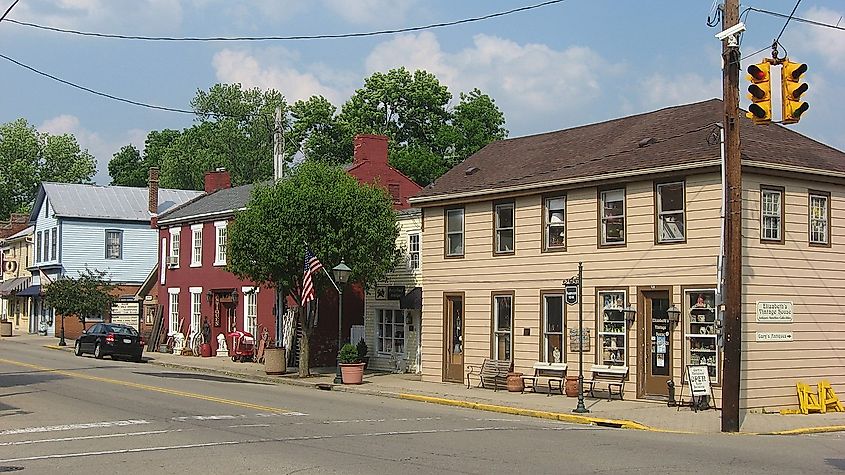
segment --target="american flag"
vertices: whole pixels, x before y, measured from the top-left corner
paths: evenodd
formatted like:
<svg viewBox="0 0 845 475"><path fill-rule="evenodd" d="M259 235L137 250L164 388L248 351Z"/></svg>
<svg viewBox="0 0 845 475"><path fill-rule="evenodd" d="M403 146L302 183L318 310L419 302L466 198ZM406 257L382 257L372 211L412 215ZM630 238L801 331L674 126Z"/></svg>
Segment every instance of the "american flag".
<svg viewBox="0 0 845 475"><path fill-rule="evenodd" d="M306 248L303 279L301 303L304 305L308 302L315 299L316 295L313 280L313 275L323 269L323 266L317 257L311 250Z"/></svg>

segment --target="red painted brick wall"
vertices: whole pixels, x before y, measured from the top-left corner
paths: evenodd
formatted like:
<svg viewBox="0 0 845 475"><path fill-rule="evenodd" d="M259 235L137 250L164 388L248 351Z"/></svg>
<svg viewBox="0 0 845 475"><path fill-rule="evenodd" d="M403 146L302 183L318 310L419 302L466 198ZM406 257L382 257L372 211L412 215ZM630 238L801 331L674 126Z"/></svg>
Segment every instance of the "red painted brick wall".
<svg viewBox="0 0 845 475"><path fill-rule="evenodd" d="M377 184L387 189L394 198L394 208L398 210L410 208L408 199L418 193L422 188L405 175L389 165L388 160L388 140L387 136L371 135L357 135L354 140L354 158L353 163L348 173L362 183Z"/></svg>

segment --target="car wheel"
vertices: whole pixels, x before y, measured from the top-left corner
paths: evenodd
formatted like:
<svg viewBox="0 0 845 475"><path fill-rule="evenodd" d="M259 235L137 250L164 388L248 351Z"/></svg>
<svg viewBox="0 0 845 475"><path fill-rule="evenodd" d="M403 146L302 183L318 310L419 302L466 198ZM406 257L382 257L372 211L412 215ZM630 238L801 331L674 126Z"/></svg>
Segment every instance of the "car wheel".
<svg viewBox="0 0 845 475"><path fill-rule="evenodd" d="M97 359L102 359L103 357L102 348L100 343L97 343L95 347L94 353L94 357Z"/></svg>
<svg viewBox="0 0 845 475"><path fill-rule="evenodd" d="M83 353L81 349L81 344L79 340L78 340L75 342L74 351L75 356L82 356Z"/></svg>

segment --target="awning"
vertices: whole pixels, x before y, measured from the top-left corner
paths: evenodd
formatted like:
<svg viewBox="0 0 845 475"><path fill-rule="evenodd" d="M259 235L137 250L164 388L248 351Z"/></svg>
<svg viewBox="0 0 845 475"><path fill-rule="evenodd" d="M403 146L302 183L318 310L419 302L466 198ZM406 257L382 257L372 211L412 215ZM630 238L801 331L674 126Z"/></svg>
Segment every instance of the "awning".
<svg viewBox="0 0 845 475"><path fill-rule="evenodd" d="M30 297L39 296L41 292L41 285L32 285L19 292L17 292L16 296L28 296Z"/></svg>
<svg viewBox="0 0 845 475"><path fill-rule="evenodd" d="M31 277L20 277L18 278L14 278L0 283L0 296L8 296L19 292L28 287L30 283Z"/></svg>
<svg viewBox="0 0 845 475"><path fill-rule="evenodd" d="M399 298L400 305L400 309L409 309L422 310L422 287L414 287L403 296Z"/></svg>

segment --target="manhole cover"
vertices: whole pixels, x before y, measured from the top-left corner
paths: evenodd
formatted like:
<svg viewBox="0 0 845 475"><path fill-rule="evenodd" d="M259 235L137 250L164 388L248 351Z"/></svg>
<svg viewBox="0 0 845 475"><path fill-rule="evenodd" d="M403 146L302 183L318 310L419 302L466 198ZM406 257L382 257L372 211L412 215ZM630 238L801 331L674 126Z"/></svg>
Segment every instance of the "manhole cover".
<svg viewBox="0 0 845 475"><path fill-rule="evenodd" d="M16 466L0 466L0 472L10 472L19 471L24 469L24 467Z"/></svg>

